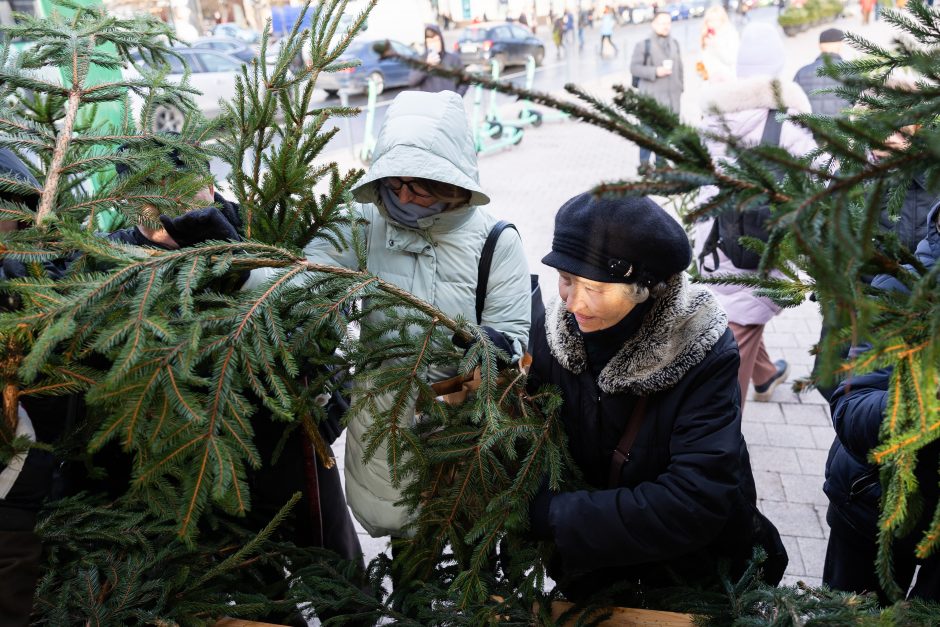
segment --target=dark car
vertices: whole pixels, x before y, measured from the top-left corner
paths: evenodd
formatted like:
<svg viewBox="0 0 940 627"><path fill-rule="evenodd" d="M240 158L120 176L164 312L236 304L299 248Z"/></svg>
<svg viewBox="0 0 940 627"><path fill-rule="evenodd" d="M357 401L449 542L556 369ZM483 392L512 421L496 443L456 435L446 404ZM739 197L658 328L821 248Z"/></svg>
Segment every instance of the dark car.
<svg viewBox="0 0 940 627"><path fill-rule="evenodd" d="M689 19L690 15L690 9L689 5L682 3L672 3L664 6L662 10L670 14L672 21L675 21L685 19Z"/></svg>
<svg viewBox="0 0 940 627"><path fill-rule="evenodd" d="M341 88L353 93L367 93L370 78L375 82L377 94L381 94L385 89L408 86L411 69L403 60L387 56L383 57L375 49L376 44L388 43L396 54L406 57L414 57L419 54L412 48L395 40L378 39L374 40L355 40L337 61L361 60L360 66L336 72L320 74L316 85L325 90L330 97L335 97Z"/></svg>
<svg viewBox="0 0 940 627"><path fill-rule="evenodd" d="M465 28L459 39L454 45L454 51L459 54L464 65L489 65L492 60L496 60L502 68L515 65L526 65L529 55L533 57L537 65L541 64L545 55L545 45L527 29L517 24L505 22L475 24Z"/></svg>

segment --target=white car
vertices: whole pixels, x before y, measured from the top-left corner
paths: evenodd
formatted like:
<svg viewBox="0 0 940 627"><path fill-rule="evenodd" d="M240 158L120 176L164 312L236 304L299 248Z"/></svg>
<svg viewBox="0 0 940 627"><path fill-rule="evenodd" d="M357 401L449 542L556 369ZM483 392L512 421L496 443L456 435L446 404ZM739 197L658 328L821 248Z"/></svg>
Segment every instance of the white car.
<svg viewBox="0 0 940 627"><path fill-rule="evenodd" d="M174 51L184 58L191 72L189 82L192 87L200 91L200 95L193 95L197 106L207 118L213 118L220 113L219 99L232 97L235 93L236 77L240 74L243 63L238 59L227 54L207 49L193 48L175 48ZM182 128L184 120L183 112L170 105L160 105L154 110L153 131L178 131ZM177 57L166 57L170 68L168 79L170 81L184 73L184 66ZM133 109L138 112L141 104L135 101Z"/></svg>

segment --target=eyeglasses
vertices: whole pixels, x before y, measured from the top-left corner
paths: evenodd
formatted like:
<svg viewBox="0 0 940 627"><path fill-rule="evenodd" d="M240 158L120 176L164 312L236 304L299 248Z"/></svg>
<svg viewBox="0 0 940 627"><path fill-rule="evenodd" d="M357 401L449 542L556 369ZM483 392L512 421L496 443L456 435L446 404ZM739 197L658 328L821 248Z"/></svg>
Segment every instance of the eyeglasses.
<svg viewBox="0 0 940 627"><path fill-rule="evenodd" d="M383 181L387 188L394 194L398 195L404 186L413 196L421 198L433 198L434 195L421 188L416 186L420 185L420 180L405 181L397 177L386 177Z"/></svg>

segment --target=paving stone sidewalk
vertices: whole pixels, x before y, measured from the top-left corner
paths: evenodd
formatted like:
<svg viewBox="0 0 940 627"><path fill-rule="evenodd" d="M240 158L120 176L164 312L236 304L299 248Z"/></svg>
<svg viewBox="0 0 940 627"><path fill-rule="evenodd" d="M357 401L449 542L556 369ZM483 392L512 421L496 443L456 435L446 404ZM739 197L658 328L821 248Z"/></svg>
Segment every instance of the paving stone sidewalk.
<svg viewBox="0 0 940 627"><path fill-rule="evenodd" d="M810 302L783 312L766 327L765 341L772 359L784 358L791 363L790 380L776 390L770 402L747 401L742 427L750 451L760 508L778 527L791 559L783 583L791 584L801 580L811 585L820 585L828 533L825 515L827 500L822 490L825 460L834 435L825 401L815 390L798 396L789 388L794 381L809 374L814 359L808 352L820 334L820 318L816 304ZM612 181L634 176L638 160L636 146L588 125L568 122L547 123L538 129L527 130L521 145L506 151L480 157L481 183L494 200L487 210L515 224L522 235L531 271L540 275L546 300L555 297L556 274L539 261L550 249L554 214L564 201L602 181ZM787 40L788 56L786 77L816 57L819 28ZM372 539L362 531L360 535L367 560L387 549L387 538ZM862 31L865 36L887 44L891 35L882 21ZM691 120L698 114L695 102L696 85L690 83L683 104L685 117ZM596 95L606 94L614 78L581 85ZM329 155L346 167L357 165L346 150ZM837 24L847 30L858 29L858 21ZM341 466L344 445L341 439L335 446ZM695 55L690 53L685 58L686 67L694 67ZM615 82L628 82L626 73Z"/></svg>

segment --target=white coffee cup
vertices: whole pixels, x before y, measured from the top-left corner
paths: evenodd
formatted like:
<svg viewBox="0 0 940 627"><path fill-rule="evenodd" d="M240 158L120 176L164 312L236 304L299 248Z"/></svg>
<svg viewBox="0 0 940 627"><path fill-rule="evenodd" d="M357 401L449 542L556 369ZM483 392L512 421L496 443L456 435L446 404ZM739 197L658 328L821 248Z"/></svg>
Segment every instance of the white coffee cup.
<svg viewBox="0 0 940 627"><path fill-rule="evenodd" d="M673 60L671 59L667 59L662 62L663 69L670 71L673 69Z"/></svg>

